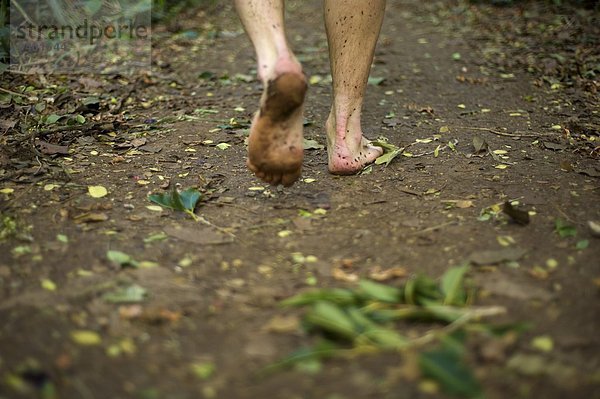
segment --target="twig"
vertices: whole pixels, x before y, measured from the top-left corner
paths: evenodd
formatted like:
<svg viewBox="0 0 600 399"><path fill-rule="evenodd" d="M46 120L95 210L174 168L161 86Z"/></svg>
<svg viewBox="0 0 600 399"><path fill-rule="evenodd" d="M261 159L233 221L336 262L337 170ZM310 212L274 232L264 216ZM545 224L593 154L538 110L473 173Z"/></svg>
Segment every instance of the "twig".
<svg viewBox="0 0 600 399"><path fill-rule="evenodd" d="M9 94L27 98L30 97L24 94L12 91L11 90L0 87L0 91L2 91Z"/></svg>
<svg viewBox="0 0 600 399"><path fill-rule="evenodd" d="M240 209L253 214L257 214L259 213L255 211L236 204L227 203L221 202L210 201L205 203L208 205L225 206L227 206L232 207L238 209Z"/></svg>
<svg viewBox="0 0 600 399"><path fill-rule="evenodd" d="M417 235L437 230L444 227L456 224L458 223L455 221L449 221L451 222L446 222L441 224L432 226L412 233L409 235Z"/></svg>
<svg viewBox="0 0 600 399"><path fill-rule="evenodd" d="M71 131L75 131L79 130L85 132L101 127L112 122L104 122L100 123L96 122L91 124L76 125L68 126L59 126L52 128L44 130L40 130L32 132L25 137L18 140L17 143L19 144L25 141L50 134L60 132Z"/></svg>
<svg viewBox="0 0 600 399"><path fill-rule="evenodd" d="M408 347L414 347L426 345L433 341L440 336L448 335L468 323L472 320L484 317L496 316L507 312L506 308L499 306L493 306L489 307L473 308L453 322L446 326L438 330L431 331L420 337L413 339L408 343Z"/></svg>
<svg viewBox="0 0 600 399"><path fill-rule="evenodd" d="M451 128L461 129L465 129L481 131L486 131L497 135L511 137L527 137L536 138L544 135L540 134L523 134L503 132L499 131L489 128L476 127L460 126L452 126Z"/></svg>

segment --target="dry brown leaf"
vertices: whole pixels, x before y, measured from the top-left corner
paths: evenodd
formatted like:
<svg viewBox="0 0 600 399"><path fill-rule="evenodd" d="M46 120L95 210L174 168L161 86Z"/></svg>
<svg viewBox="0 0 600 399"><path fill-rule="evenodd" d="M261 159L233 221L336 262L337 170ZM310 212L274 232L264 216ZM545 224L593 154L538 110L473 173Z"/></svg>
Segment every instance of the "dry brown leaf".
<svg viewBox="0 0 600 399"><path fill-rule="evenodd" d="M335 267L332 271L332 277L337 280L341 281L350 282L354 282L358 281L359 277L357 274L353 273L348 273L344 271L340 268L339 267Z"/></svg>
<svg viewBox="0 0 600 399"><path fill-rule="evenodd" d="M263 330L268 332L281 333L288 333L298 331L300 326L300 321L298 317L294 315L287 316L277 315L267 322L267 324L263 326Z"/></svg>
<svg viewBox="0 0 600 399"><path fill-rule="evenodd" d="M369 278L370 278L376 281L384 281L389 280L395 278L404 277L408 275L408 271L402 267L394 267L386 269L382 269L379 265L374 267L369 270Z"/></svg>

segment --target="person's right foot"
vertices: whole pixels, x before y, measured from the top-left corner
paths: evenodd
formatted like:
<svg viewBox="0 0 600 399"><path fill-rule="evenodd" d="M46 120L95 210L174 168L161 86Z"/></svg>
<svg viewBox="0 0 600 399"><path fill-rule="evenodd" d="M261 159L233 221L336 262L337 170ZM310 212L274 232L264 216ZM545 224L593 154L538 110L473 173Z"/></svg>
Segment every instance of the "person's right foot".
<svg viewBox="0 0 600 399"><path fill-rule="evenodd" d="M272 79L267 80L260 107L253 120L248 145L248 155L247 166L254 172L256 176L273 185L282 184L289 187L300 177L303 158L303 106L307 85L306 79L302 72L292 71L285 71Z"/></svg>
<svg viewBox="0 0 600 399"><path fill-rule="evenodd" d="M327 139L328 165L329 170L331 174L345 175L354 174L360 172L365 166L374 162L374 160L383 154L383 148L371 145L369 140L364 137L360 128L360 123L356 126L350 127L350 123L344 124L344 126L335 126L334 118L330 115L326 123Z"/></svg>

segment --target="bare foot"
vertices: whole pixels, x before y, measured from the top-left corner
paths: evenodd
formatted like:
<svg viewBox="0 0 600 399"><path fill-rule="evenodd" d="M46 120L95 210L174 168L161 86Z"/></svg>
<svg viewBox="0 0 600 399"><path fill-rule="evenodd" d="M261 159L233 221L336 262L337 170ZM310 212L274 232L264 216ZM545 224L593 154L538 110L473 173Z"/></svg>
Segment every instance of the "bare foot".
<svg viewBox="0 0 600 399"><path fill-rule="evenodd" d="M307 86L306 79L302 73L290 72L284 72L275 78L267 81L265 90L262 97L260 110L256 114L252 123L248 147L248 155L247 166L254 172L256 176L273 185L283 184L285 186L290 186L300 177L303 158L303 104Z"/></svg>
<svg viewBox="0 0 600 399"><path fill-rule="evenodd" d="M363 137L361 132L352 131L360 128L353 125L353 129L349 129L340 133L336 133L336 127L331 116L327 120L326 126L327 134L328 166L330 173L334 174L343 175L355 174L362 170L365 166L375 161L375 159L383 154L383 149L376 146L370 145L370 141Z"/></svg>

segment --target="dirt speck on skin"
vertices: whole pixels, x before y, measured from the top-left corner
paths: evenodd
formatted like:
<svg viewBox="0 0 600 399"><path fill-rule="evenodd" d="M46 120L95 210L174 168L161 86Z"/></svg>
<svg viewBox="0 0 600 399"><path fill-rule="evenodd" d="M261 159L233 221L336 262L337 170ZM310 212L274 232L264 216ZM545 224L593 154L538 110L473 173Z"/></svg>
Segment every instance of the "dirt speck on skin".
<svg viewBox="0 0 600 399"><path fill-rule="evenodd" d="M368 86L362 125L368 138L383 137L411 154L397 157L386 167L376 165L361 175L340 177L327 174L327 152L317 145L306 152L302 179L291 188L267 187L245 168L247 128L262 90L254 77L255 62L251 47L229 5L207 19L220 34L201 31L197 39L165 34L157 37L153 74L132 79L123 87L100 76L83 83L48 75L46 82L100 96L100 109L86 131L67 130L48 133L40 150L27 138L26 104L0 108L0 115L8 121L0 129L0 298L0 398L40 397L43 386L51 386L60 398L293 398L412 398L426 395L410 370L411 354L386 353L329 362L316 375L288 369L267 376L256 372L313 341L299 328L295 312L279 308L278 301L311 287L337 287L354 284L336 279L335 268L350 264L354 273L365 278L373 268L405 270L407 276L422 273L437 277L475 254L493 256L471 267L470 275L478 287L477 304L506 306L502 322L528 322L532 328L510 342L473 341L468 357L489 398L574 398L599 396L600 343L598 339L599 241L587 225L599 222L599 150L598 55L597 10L552 8L544 2L521 2L501 8L455 1L423 2L390 0L371 76L386 78ZM319 17L320 1L288 3L288 36L310 79L304 136L325 145L324 126L331 98L325 35ZM153 209L147 195L175 188L197 187L203 194L197 212L207 223L197 222L184 213ZM529 212L529 224L512 223L501 210L506 200ZM44 89L36 76L16 75L3 87ZM107 250L122 251L144 267L119 266L106 258ZM72 331L95 331L101 341L84 346L72 340ZM530 344L535 337L550 335L554 349L542 354ZM110 97L128 97L115 115L109 109ZM90 197L87 186L104 186L108 193L100 198ZM557 218L577 232L558 234ZM566 9L573 12L567 24L559 17ZM498 250L512 255L498 260ZM186 18L182 26L198 24Z"/></svg>

